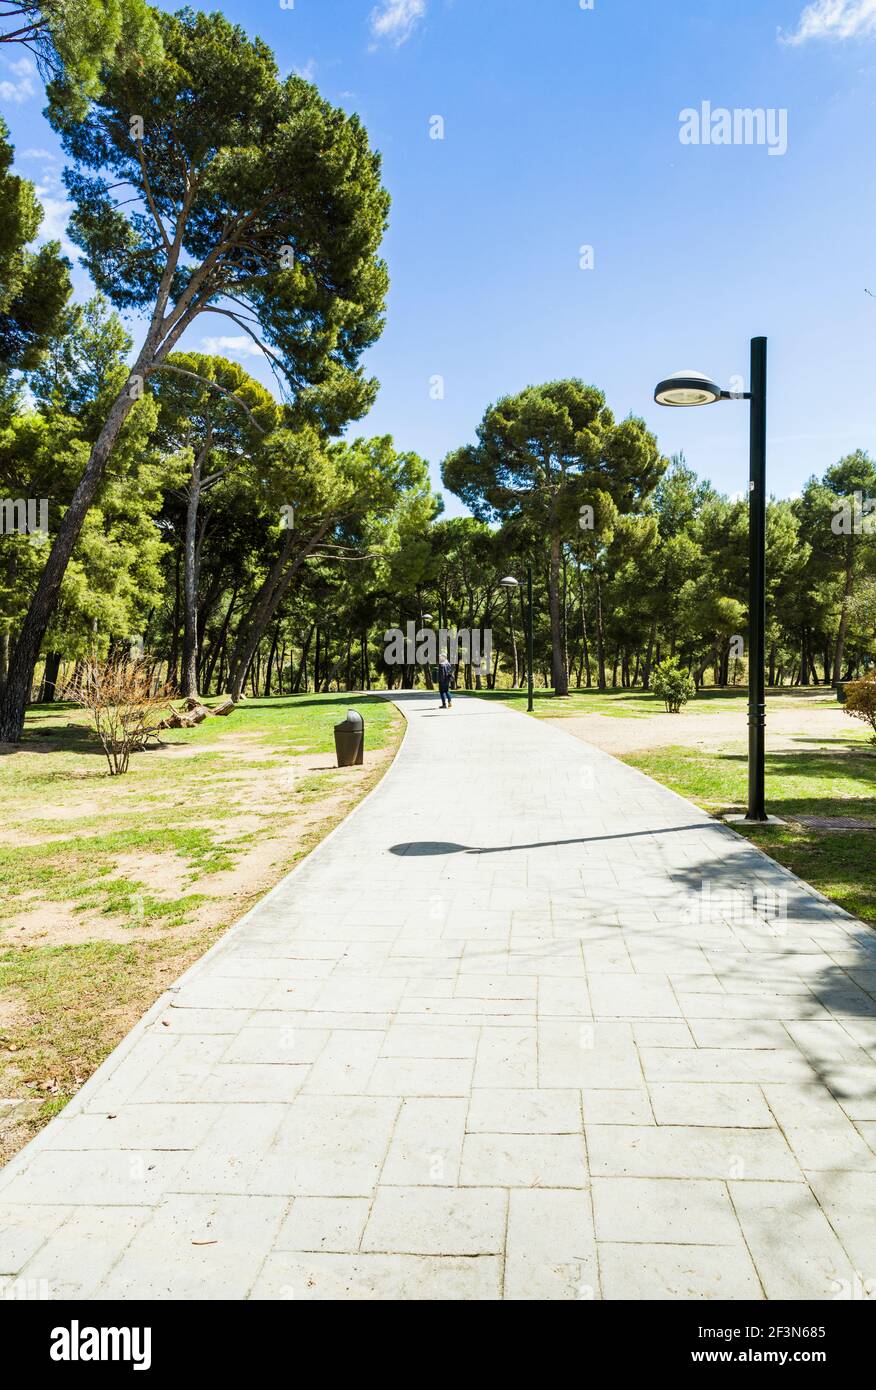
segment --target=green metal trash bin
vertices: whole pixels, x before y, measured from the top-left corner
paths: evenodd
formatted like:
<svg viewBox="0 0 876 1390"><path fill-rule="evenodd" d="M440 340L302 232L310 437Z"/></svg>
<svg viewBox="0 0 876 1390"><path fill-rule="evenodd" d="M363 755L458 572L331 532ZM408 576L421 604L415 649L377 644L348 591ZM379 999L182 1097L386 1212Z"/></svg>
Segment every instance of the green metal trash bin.
<svg viewBox="0 0 876 1390"><path fill-rule="evenodd" d="M334 732L338 766L344 767L364 765L364 720L356 710L349 709L345 720L335 725Z"/></svg>

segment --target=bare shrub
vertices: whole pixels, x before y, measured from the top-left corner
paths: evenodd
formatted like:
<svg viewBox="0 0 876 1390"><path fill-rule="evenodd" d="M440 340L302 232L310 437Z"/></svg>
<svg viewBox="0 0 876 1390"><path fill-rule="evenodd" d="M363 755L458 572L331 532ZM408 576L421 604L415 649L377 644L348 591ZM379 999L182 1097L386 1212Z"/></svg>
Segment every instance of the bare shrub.
<svg viewBox="0 0 876 1390"><path fill-rule="evenodd" d="M156 679L153 661L145 657L131 658L127 656L101 660L92 658L79 664L78 672L61 693L61 698L73 702L88 711L92 724L104 750L111 775L121 775L128 770L131 751L143 749L149 737L163 727L161 715L169 709L174 690Z"/></svg>

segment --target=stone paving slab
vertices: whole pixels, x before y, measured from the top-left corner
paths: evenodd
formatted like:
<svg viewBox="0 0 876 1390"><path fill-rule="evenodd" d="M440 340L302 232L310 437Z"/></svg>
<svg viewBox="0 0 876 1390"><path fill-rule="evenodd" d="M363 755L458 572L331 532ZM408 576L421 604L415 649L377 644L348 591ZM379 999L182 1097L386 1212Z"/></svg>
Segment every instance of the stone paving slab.
<svg viewBox="0 0 876 1390"><path fill-rule="evenodd" d="M432 695L397 696L409 724L396 764L364 804L162 997L65 1110L0 1175L0 1288L30 1280L56 1298L459 1299L829 1299L876 1286L876 935L686 801L603 753L503 706L461 697L443 714Z"/></svg>

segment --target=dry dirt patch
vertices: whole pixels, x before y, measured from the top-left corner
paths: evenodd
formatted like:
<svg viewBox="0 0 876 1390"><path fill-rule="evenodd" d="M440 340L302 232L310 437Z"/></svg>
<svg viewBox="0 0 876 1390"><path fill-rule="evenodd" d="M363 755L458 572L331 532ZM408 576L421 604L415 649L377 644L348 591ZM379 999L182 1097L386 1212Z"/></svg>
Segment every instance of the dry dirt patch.
<svg viewBox="0 0 876 1390"><path fill-rule="evenodd" d="M676 715L660 712L648 718L619 718L594 713L553 719L544 721L617 757L652 749L675 746L698 748L705 752L716 752L737 741L741 747L747 744L747 714L741 711L732 713L681 713ZM801 702L799 708L767 709L768 746L771 751L793 751L802 748L801 740L849 737L853 731L853 723L839 706L805 705Z"/></svg>
<svg viewBox="0 0 876 1390"><path fill-rule="evenodd" d="M3 944L46 947L98 941L129 943L137 938L188 939L193 932L210 931L236 919L276 883L351 806L377 777L392 757L392 750L369 750L362 768L338 769L330 754L305 754L286 759L283 767L264 769L259 765L265 755L254 750L246 765L218 773L180 806L181 818L188 827L209 829L216 844L225 845L234 861L233 867L205 872L179 853L121 853L112 856L113 872L105 880L108 885L115 879L137 883L139 897L168 903L196 893L206 899L186 911L183 923L171 927L159 919L145 924L134 919L104 914L95 906L79 907L73 902L46 902L34 892L21 900L20 910L9 917L0 936ZM12 837L22 844L54 843L65 838L62 832L43 836ZM132 802L125 808L127 815L136 812L147 818L153 809L149 802ZM303 785L319 774L325 774L311 796L298 797ZM212 802L221 808L221 816L210 817Z"/></svg>
<svg viewBox="0 0 876 1390"><path fill-rule="evenodd" d="M108 917L104 918L76 912L70 903L40 903L39 906L20 911L10 918L2 937L3 947L74 945L95 941L128 942L132 937L131 926Z"/></svg>

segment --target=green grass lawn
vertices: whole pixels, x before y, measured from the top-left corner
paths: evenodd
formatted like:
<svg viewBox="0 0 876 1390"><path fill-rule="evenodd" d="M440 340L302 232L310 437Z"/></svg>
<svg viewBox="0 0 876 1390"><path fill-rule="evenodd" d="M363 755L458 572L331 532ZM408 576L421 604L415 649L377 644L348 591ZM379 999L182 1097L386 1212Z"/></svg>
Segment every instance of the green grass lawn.
<svg viewBox="0 0 876 1390"><path fill-rule="evenodd" d="M28 714L23 742L0 752L0 793L6 814L0 844L0 1097L42 1100L39 1116L0 1140L0 1157L9 1154L68 1099L164 988L324 836L379 779L401 737L405 721L393 705L377 696L331 695L250 700L231 716L162 735L167 747L133 755L129 773L113 778L83 713L63 704L34 707ZM383 754L363 769L335 768L333 728L352 705L364 715L367 751Z"/></svg>

